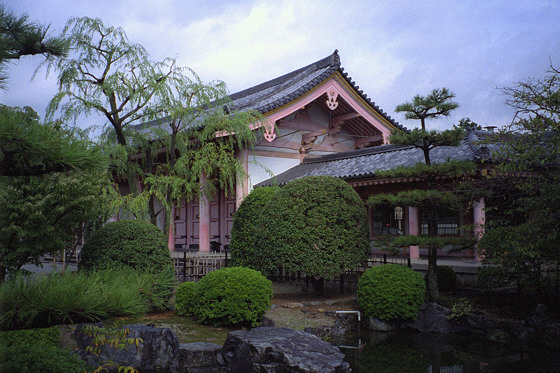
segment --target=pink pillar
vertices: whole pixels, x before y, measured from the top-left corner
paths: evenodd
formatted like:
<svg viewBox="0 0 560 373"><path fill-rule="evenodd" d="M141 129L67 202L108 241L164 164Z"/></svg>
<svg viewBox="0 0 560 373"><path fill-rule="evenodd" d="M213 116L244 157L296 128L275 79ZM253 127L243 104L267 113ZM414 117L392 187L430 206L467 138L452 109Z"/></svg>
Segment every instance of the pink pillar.
<svg viewBox="0 0 560 373"><path fill-rule="evenodd" d="M475 202L473 209L473 213L474 233L476 238L481 239L485 232L485 201L482 196L478 201ZM475 256L477 261L484 259L484 256L479 256L477 251Z"/></svg>
<svg viewBox="0 0 560 373"><path fill-rule="evenodd" d="M248 169L248 150L243 148L238 155L238 159L241 163L243 168L243 175L238 175L236 182L236 208L238 208L243 200L248 194L249 190Z"/></svg>
<svg viewBox="0 0 560 373"><path fill-rule="evenodd" d="M419 234L419 230L418 207L408 207L408 222L409 234L415 236ZM419 246L410 246L410 259L417 259L420 257L419 252Z"/></svg>
<svg viewBox="0 0 560 373"><path fill-rule="evenodd" d="M169 232L168 247L170 251L174 251L175 247L175 236L174 231L175 217L176 207L177 206L173 205L170 213L171 213L169 229Z"/></svg>
<svg viewBox="0 0 560 373"><path fill-rule="evenodd" d="M210 252L210 204L208 198L204 192L204 185L206 182L206 177L203 173L200 179L201 189L201 193L199 201L199 251L204 252Z"/></svg>

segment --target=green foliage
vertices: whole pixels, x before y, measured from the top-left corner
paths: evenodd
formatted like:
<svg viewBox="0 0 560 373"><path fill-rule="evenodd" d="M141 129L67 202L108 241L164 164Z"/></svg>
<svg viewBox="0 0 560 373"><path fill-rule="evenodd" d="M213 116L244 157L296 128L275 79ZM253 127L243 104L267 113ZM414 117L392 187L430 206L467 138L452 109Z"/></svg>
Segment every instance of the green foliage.
<svg viewBox="0 0 560 373"><path fill-rule="evenodd" d="M46 328L41 328L21 330L5 331L0 331L0 347L8 347L16 345L26 345L39 344L43 346L59 346L60 338L60 329L56 326Z"/></svg>
<svg viewBox="0 0 560 373"><path fill-rule="evenodd" d="M155 274L147 272L140 273L131 269L122 268L99 271L58 274L28 277L20 275L0 285L0 329L6 330L11 329L39 327L67 323L98 321L114 316L133 316L140 315L154 309L164 309L174 286L165 272Z"/></svg>
<svg viewBox="0 0 560 373"><path fill-rule="evenodd" d="M546 280L542 275L542 267L547 266L557 267L560 262L560 216L558 209L560 202L560 69L551 66L545 77L518 82L514 87L502 88L503 93L508 97L506 103L515 109L516 120L487 141L497 142L501 145L492 155L497 161L497 168L503 171L529 171L534 176L515 182L519 196L510 201L509 213L520 215L524 218L516 221L503 218L494 222L494 226L489 224L479 247L484 258L485 266L479 278L489 286L498 286L514 283L521 287L531 287L542 291L546 291ZM504 189L511 186L511 180L505 180Z"/></svg>
<svg viewBox="0 0 560 373"><path fill-rule="evenodd" d="M456 290L458 283L458 277L452 267L443 265L444 266L437 266L436 272L437 278L437 282L439 291L446 292L453 292Z"/></svg>
<svg viewBox="0 0 560 373"><path fill-rule="evenodd" d="M470 315L473 309L473 305L465 298L461 298L455 303L454 303L450 310L451 312L447 319L450 320L459 320L466 317Z"/></svg>
<svg viewBox="0 0 560 373"><path fill-rule="evenodd" d="M141 271L156 273L172 269L172 262L165 235L156 226L140 220L122 220L109 223L90 236L82 248L78 268L82 270L101 269L125 266Z"/></svg>
<svg viewBox="0 0 560 373"><path fill-rule="evenodd" d="M406 119L420 120L421 124L421 129L415 129L409 133L405 133L398 131L393 133L390 140L392 144L411 145L423 150L426 165L431 165L429 151L437 146L453 146L458 145L463 135L462 130L457 128L440 132L426 130L425 120L431 118L437 118L443 116L448 116L452 110L456 109L459 105L451 100L456 96L446 88L433 90L429 95L425 96L416 95L411 102L407 102L396 107L395 112L404 112Z"/></svg>
<svg viewBox="0 0 560 373"><path fill-rule="evenodd" d="M233 226L231 232L231 246L232 264L235 266L243 266L255 268L254 259L254 245L260 232L257 227L260 216L267 202L273 198L280 188L276 187L260 187L262 188L253 189L243 201L237 210L234 216Z"/></svg>
<svg viewBox="0 0 560 373"><path fill-rule="evenodd" d="M45 26L29 20L26 14L19 16L12 12L7 10L3 5L0 5L0 88L5 90L7 77L4 71L8 61L16 60L23 56L40 54L44 56L48 59L54 57L67 55L68 50L68 44L64 38L48 36L48 32L49 26Z"/></svg>
<svg viewBox="0 0 560 373"><path fill-rule="evenodd" d="M447 130L443 131L430 130L426 130L415 128L410 133L396 132L391 135L391 143L401 145L411 145L424 150L429 151L436 147L445 146L455 146L459 145L464 136L464 132L460 129Z"/></svg>
<svg viewBox="0 0 560 373"><path fill-rule="evenodd" d="M404 191L396 194L383 193L371 195L366 202L370 208L383 207L405 206L420 207L447 208L455 208L461 206L461 201L458 195L450 191L441 191L432 189L424 190L417 189L417 190Z"/></svg>
<svg viewBox="0 0 560 373"><path fill-rule="evenodd" d="M93 338L92 344L86 347L86 351L94 354L98 356L102 353L106 346L112 347L111 353L107 360L93 371L93 373L97 373L106 372L114 368L118 370L118 372L131 373L138 373L139 371L135 368L129 365L123 365L119 364L114 361L115 355L119 352L127 349L132 346L137 346L144 341L140 338L132 338L128 337L130 330L127 328L111 329L107 329L90 324L85 324L81 330L81 333L92 338Z"/></svg>
<svg viewBox="0 0 560 373"><path fill-rule="evenodd" d="M470 118L466 117L459 120L457 125L454 124L453 127L455 129L460 129L464 131L480 130L484 129L479 124L473 121Z"/></svg>
<svg viewBox="0 0 560 373"><path fill-rule="evenodd" d="M70 19L64 30L64 36L69 39L74 52L71 56L52 63L51 67L58 71L59 91L49 104L48 113L50 118L60 109L65 120L75 120L81 115L96 112L107 118L109 125L104 134L104 145L113 162L113 170L128 183L130 193L119 200L118 206L138 218L148 217L155 226L158 216L165 215L165 232L169 232L171 209L173 205L182 199L190 200L202 193L211 197L216 189L233 190L237 177L245 175L235 153L237 149L250 147L256 140L256 133L248 125L261 119L257 113L251 111L239 112L228 108L228 94L226 85L218 80L205 84L192 69L177 66L175 60L169 58L156 62L151 60L148 53L141 45L130 42L123 28L103 24L102 20L84 17ZM204 173L208 179L207 188L200 190L200 177ZM138 179L146 186L140 194L136 186ZM156 198L163 204L159 211L155 203ZM145 126L131 127L144 122Z"/></svg>
<svg viewBox="0 0 560 373"><path fill-rule="evenodd" d="M384 320L404 319L415 318L420 307L424 300L424 296L426 287L421 275L409 268L404 266L390 264L369 268L361 277L358 284L358 304L367 317L375 317Z"/></svg>
<svg viewBox="0 0 560 373"><path fill-rule="evenodd" d="M34 373L38 372L45 373L83 373L88 370L88 366L78 356L60 348L49 345L34 344L32 345L16 345L5 348L0 347L0 355L2 358L0 361L0 372L5 373Z"/></svg>
<svg viewBox="0 0 560 373"><path fill-rule="evenodd" d="M60 252L64 249L71 249L76 233L85 224L105 219L110 213L108 205L115 193L105 169L105 156L101 154L101 150L90 143L85 133L58 125L40 124L36 113L30 108L19 109L0 105L0 176L10 176L0 178L0 229L0 280L4 279L6 272L16 272L25 262L36 261L41 255Z"/></svg>
<svg viewBox="0 0 560 373"><path fill-rule="evenodd" d="M325 176L307 177L293 181L280 189L273 198L269 200L262 212L258 228L259 233L255 247L255 265L267 275L275 273L281 267L293 271L301 271L316 279L332 279L349 269L353 269L366 259L369 251L368 236L369 236L367 211L361 199L351 186L341 179Z"/></svg>
<svg viewBox="0 0 560 373"><path fill-rule="evenodd" d="M195 291L196 292L194 312L198 322L217 326L224 325L249 324L256 327L270 306L272 295L272 283L257 271L248 268L238 267L231 267L208 273L199 281Z"/></svg>
<svg viewBox="0 0 560 373"><path fill-rule="evenodd" d="M63 126L59 123L41 123L36 112L29 107L10 107L0 104L0 176L39 176L47 173L69 171L104 171L107 164L107 160L100 147L95 146L87 137L87 133L82 132L78 129Z"/></svg>
<svg viewBox="0 0 560 373"><path fill-rule="evenodd" d="M546 256L548 245L556 244L547 241L548 236L542 236L537 223L530 222L515 226L496 227L487 231L478 244L478 252L484 259L484 266L479 272L481 284L490 287L497 287L514 284L520 287L536 288L542 290L544 283L542 271L544 265L548 262Z"/></svg>
<svg viewBox="0 0 560 373"><path fill-rule="evenodd" d="M448 116L451 111L459 107L458 103L451 101L455 96L454 94L446 88L442 88L440 89L434 89L429 95L425 96L416 95L412 101L398 105L395 109L396 112L404 112L406 119L421 120L423 125L425 118L436 118L442 116ZM425 129L424 124L421 128Z"/></svg>
<svg viewBox="0 0 560 373"><path fill-rule="evenodd" d="M197 301L197 294L196 292L198 285L195 281L191 282L185 282L178 285L176 290L175 297L175 305L176 311L178 315L192 315L194 311Z"/></svg>

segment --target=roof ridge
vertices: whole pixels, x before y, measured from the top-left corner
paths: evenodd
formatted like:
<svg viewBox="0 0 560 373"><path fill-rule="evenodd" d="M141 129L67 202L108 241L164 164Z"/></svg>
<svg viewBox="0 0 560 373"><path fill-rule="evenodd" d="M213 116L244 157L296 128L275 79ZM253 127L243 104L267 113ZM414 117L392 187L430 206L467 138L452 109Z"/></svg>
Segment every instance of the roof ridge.
<svg viewBox="0 0 560 373"><path fill-rule="evenodd" d="M302 164L309 164L326 162L344 159L356 158L371 155L404 150L414 148L414 146L410 145L386 144L386 145L375 146L361 149L356 149L344 152L323 155L318 157L309 158L305 158Z"/></svg>
<svg viewBox="0 0 560 373"><path fill-rule="evenodd" d="M340 68L340 58L338 54L338 50L336 48L333 53L328 56L307 65L298 69L257 85L235 93L230 95L231 102L233 101L274 86L312 67L316 67L318 69L324 68L329 66L332 67Z"/></svg>

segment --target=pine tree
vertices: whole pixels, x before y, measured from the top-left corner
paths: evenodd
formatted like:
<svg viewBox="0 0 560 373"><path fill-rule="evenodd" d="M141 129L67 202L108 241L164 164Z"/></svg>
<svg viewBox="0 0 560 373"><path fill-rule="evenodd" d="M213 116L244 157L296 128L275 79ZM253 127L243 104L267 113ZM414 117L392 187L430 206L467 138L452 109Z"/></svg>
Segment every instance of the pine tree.
<svg viewBox="0 0 560 373"><path fill-rule="evenodd" d="M5 71L7 63L27 55L36 55L40 54L44 56L48 59L54 57L66 56L68 52L68 43L64 38L58 37L53 37L48 35L49 27L29 21L29 17L26 14L18 16L16 14L5 9L4 6L0 5L0 88L6 89L6 85L7 75Z"/></svg>

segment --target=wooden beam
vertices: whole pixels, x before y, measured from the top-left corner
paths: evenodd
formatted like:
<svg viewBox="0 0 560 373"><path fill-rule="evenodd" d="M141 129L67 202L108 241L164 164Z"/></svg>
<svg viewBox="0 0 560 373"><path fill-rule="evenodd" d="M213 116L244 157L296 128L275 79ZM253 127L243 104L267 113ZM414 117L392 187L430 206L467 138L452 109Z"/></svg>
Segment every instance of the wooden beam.
<svg viewBox="0 0 560 373"><path fill-rule="evenodd" d="M325 130L325 128L324 127L314 123L299 121L296 120L292 121L287 121L281 120L279 121L278 122L278 127L280 128L296 130L309 131L314 131Z"/></svg>
<svg viewBox="0 0 560 373"><path fill-rule="evenodd" d="M358 113L356 112L353 112L345 114L331 118L331 122L337 123L356 118L360 117L362 116Z"/></svg>
<svg viewBox="0 0 560 373"><path fill-rule="evenodd" d="M360 138L356 138L354 146L358 149L366 147L372 143L380 141L383 141L383 136L381 135L374 135L376 136L372 136Z"/></svg>

